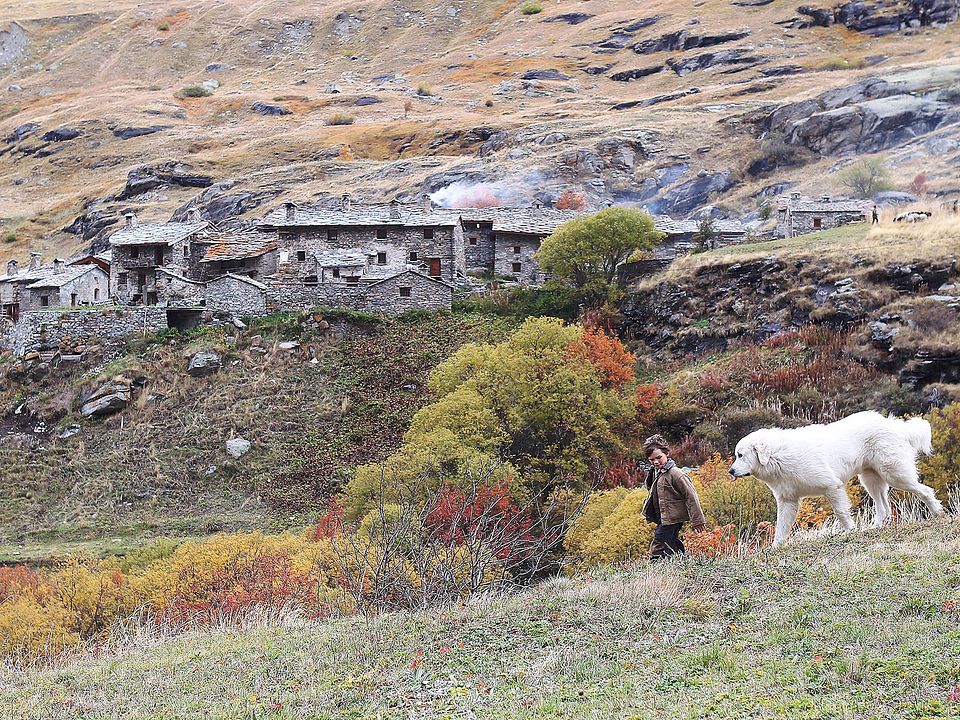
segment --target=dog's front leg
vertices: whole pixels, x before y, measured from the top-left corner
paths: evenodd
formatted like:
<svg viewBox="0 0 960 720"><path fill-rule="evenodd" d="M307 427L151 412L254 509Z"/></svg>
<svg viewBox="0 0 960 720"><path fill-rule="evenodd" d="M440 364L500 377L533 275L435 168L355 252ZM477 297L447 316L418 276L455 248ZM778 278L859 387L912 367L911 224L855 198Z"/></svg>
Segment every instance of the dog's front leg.
<svg viewBox="0 0 960 720"><path fill-rule="evenodd" d="M773 541L773 546L777 547L783 544L792 529L797 517L799 506L799 500L791 498L789 499L777 498L778 513L775 537Z"/></svg>

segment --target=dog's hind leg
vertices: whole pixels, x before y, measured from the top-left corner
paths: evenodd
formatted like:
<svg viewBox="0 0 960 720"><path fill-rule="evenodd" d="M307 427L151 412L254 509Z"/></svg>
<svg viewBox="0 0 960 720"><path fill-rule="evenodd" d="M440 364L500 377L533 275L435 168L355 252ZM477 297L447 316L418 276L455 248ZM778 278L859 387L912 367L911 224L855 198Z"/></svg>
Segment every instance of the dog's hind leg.
<svg viewBox="0 0 960 720"><path fill-rule="evenodd" d="M875 512L873 527L880 527L887 522L892 514L888 496L889 485L879 474L872 470L867 469L860 473L860 483L873 501Z"/></svg>
<svg viewBox="0 0 960 720"><path fill-rule="evenodd" d="M825 491L825 497L832 506L836 516L845 530L848 531L855 529L855 524L851 516L851 507L849 497L844 486L832 488Z"/></svg>
<svg viewBox="0 0 960 720"><path fill-rule="evenodd" d="M795 498L789 499L777 498L778 513L775 536L773 542L773 547L777 547L783 544L795 524L799 508L799 500Z"/></svg>
<svg viewBox="0 0 960 720"><path fill-rule="evenodd" d="M918 473L914 461L902 462L890 468L887 474L889 484L893 487L911 492L918 496L927 506L933 516L943 516L945 512L933 489L920 483Z"/></svg>

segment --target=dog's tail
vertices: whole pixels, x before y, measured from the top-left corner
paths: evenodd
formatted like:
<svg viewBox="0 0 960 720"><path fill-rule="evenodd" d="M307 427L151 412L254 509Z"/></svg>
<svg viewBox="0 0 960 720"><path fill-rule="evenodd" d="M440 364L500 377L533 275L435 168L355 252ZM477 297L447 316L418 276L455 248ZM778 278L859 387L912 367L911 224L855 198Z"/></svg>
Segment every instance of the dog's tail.
<svg viewBox="0 0 960 720"><path fill-rule="evenodd" d="M931 427L928 421L919 417L914 417L905 421L904 429L907 440L917 452L928 455L933 453Z"/></svg>

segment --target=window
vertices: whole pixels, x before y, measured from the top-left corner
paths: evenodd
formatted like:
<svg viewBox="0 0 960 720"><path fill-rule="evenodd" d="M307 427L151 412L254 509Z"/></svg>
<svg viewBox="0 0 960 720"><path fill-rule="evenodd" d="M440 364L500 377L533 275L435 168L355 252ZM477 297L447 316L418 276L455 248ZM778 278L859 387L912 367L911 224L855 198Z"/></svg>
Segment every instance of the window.
<svg viewBox="0 0 960 720"><path fill-rule="evenodd" d="M386 265L387 261L387 256L386 252L377 252L377 265Z"/></svg>
<svg viewBox="0 0 960 720"><path fill-rule="evenodd" d="M189 259L190 257L190 250L189 246L185 245L183 248L183 258L185 259Z"/></svg>
<svg viewBox="0 0 960 720"><path fill-rule="evenodd" d="M332 272L332 276L335 278L340 278L340 269L338 268L333 268Z"/></svg>
<svg viewBox="0 0 960 720"><path fill-rule="evenodd" d="M423 235L424 239L434 239L434 228L424 228Z"/></svg>
<svg viewBox="0 0 960 720"><path fill-rule="evenodd" d="M518 245L514 245L513 248L513 253L516 254L520 254L522 248Z"/></svg>
<svg viewBox="0 0 960 720"><path fill-rule="evenodd" d="M377 228L376 233L376 239L387 239L387 228Z"/></svg>
<svg viewBox="0 0 960 720"><path fill-rule="evenodd" d="M297 254L297 258L298 262L305 262L306 260L306 252L304 251L298 251Z"/></svg>
<svg viewBox="0 0 960 720"><path fill-rule="evenodd" d="M49 296L45 295L44 295L40 297L40 305L43 307L48 307L49 305Z"/></svg>
<svg viewBox="0 0 960 720"><path fill-rule="evenodd" d="M318 282L318 276L314 275L312 275L304 278L304 283L307 284L317 284Z"/></svg>
<svg viewBox="0 0 960 720"><path fill-rule="evenodd" d="M71 293L71 307L76 307L78 298L78 295L75 293Z"/></svg>
<svg viewBox="0 0 960 720"><path fill-rule="evenodd" d="M521 272L521 263L517 262L512 264L512 272L516 273Z"/></svg>
<svg viewBox="0 0 960 720"><path fill-rule="evenodd" d="M354 285L359 283L359 276L347 276L346 280L348 284L354 284Z"/></svg>
<svg viewBox="0 0 960 720"><path fill-rule="evenodd" d="M336 228L327 228L327 241L336 241L338 238L338 232Z"/></svg>
<svg viewBox="0 0 960 720"><path fill-rule="evenodd" d="M93 297L94 301L98 301L100 298L100 290L99 288L95 288Z"/></svg>
<svg viewBox="0 0 960 720"><path fill-rule="evenodd" d="M822 219L818 217L814 218L813 219L813 228L816 229L822 229Z"/></svg>
<svg viewBox="0 0 960 720"><path fill-rule="evenodd" d="M134 247L130 249L130 258L133 259L138 259L140 255L140 251L138 247Z"/></svg>
<svg viewBox="0 0 960 720"><path fill-rule="evenodd" d="M418 252L416 251L412 251L409 253L409 257L410 261L418 261Z"/></svg>
<svg viewBox="0 0 960 720"><path fill-rule="evenodd" d="M477 246L477 238L474 236L470 236L468 240L470 246Z"/></svg>
<svg viewBox="0 0 960 720"><path fill-rule="evenodd" d="M146 274L144 273L139 273L138 276L138 285L141 289L145 286L146 282Z"/></svg>
<svg viewBox="0 0 960 720"><path fill-rule="evenodd" d="M126 286L127 284L128 277L127 273L119 273L117 281L118 286Z"/></svg>
<svg viewBox="0 0 960 720"><path fill-rule="evenodd" d="M399 289L399 296L407 298L411 297L411 293L412 287L400 286Z"/></svg>

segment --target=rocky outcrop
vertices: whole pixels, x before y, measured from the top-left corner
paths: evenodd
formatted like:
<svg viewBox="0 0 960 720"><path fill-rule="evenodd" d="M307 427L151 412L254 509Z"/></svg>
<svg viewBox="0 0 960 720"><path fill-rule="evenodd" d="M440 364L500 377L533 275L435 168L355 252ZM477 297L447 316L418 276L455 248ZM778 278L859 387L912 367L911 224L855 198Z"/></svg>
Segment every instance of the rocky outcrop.
<svg viewBox="0 0 960 720"><path fill-rule="evenodd" d="M113 135L118 138L124 140L156 133L170 128L170 126L161 126L134 127L127 127L112 130Z"/></svg>
<svg viewBox="0 0 960 720"><path fill-rule="evenodd" d="M257 114L265 116L282 116L292 114L292 111L280 105L272 103L260 102L253 102L251 106L251 111Z"/></svg>
<svg viewBox="0 0 960 720"><path fill-rule="evenodd" d="M578 25L590 19L595 16L586 13L578 12L570 12L544 19L543 22L561 22L573 25Z"/></svg>
<svg viewBox="0 0 960 720"><path fill-rule="evenodd" d="M829 26L835 23L840 24L851 30L876 37L915 28L934 25L942 25L957 21L960 16L960 4L955 0L881 0L877 2L868 2L864 0L855 0L831 9L807 5L799 6L797 11L810 20L791 23L793 27Z"/></svg>
<svg viewBox="0 0 960 720"><path fill-rule="evenodd" d="M631 48L636 54L647 54L666 51L686 50L709 47L742 39L750 35L750 31L739 31L707 35L700 35L689 33L685 28L654 39L643 41L636 44Z"/></svg>
<svg viewBox="0 0 960 720"><path fill-rule="evenodd" d="M746 49L732 49L706 53L687 58L669 58L666 63L681 77L693 72L721 66L756 64L760 62L760 58L751 54Z"/></svg>
<svg viewBox="0 0 960 720"><path fill-rule="evenodd" d="M85 399L80 409L80 414L85 417L100 417L113 414L123 409L129 404L131 395L130 386L122 382L111 382L101 386Z"/></svg>
<svg viewBox="0 0 960 720"><path fill-rule="evenodd" d="M712 196L725 192L733 187L735 183L730 170L716 173L703 175L670 188L661 196L657 204L658 211L672 215L685 215L708 203Z"/></svg>
<svg viewBox="0 0 960 720"><path fill-rule="evenodd" d="M640 30L653 25L660 20L662 16L651 16L638 19L617 27L613 31L608 37L601 41L592 44L593 52L597 54L608 54L615 53L629 45L635 38L636 33Z"/></svg>
<svg viewBox="0 0 960 720"><path fill-rule="evenodd" d="M71 224L63 228L64 232L75 235L85 243L93 246L94 250L98 250L100 245L105 245L106 237L113 232L114 226L120 221L117 214L105 210L91 209L76 217Z"/></svg>
<svg viewBox="0 0 960 720"><path fill-rule="evenodd" d="M83 133L77 129L64 127L49 131L43 135L41 139L48 142L61 142L74 139L80 136Z"/></svg>
<svg viewBox="0 0 960 720"><path fill-rule="evenodd" d="M222 364L221 358L217 353L210 351L201 351L194 354L190 359L187 366L187 373L194 377L204 377L215 374L220 371Z"/></svg>
<svg viewBox="0 0 960 720"><path fill-rule="evenodd" d="M521 77L522 80L544 80L548 81L561 80L569 80L571 77L556 69L535 69L524 72Z"/></svg>
<svg viewBox="0 0 960 720"><path fill-rule="evenodd" d="M117 201L135 197L153 189L167 186L196 187L205 188L213 184L213 177L190 172L191 166L185 163L175 162L166 162L155 165L142 165L130 171L124 188L116 197Z"/></svg>
<svg viewBox="0 0 960 720"><path fill-rule="evenodd" d="M622 82L626 82L643 78L660 72L664 69L664 65L656 65L651 67L634 69L613 73L610 77L611 80Z"/></svg>

